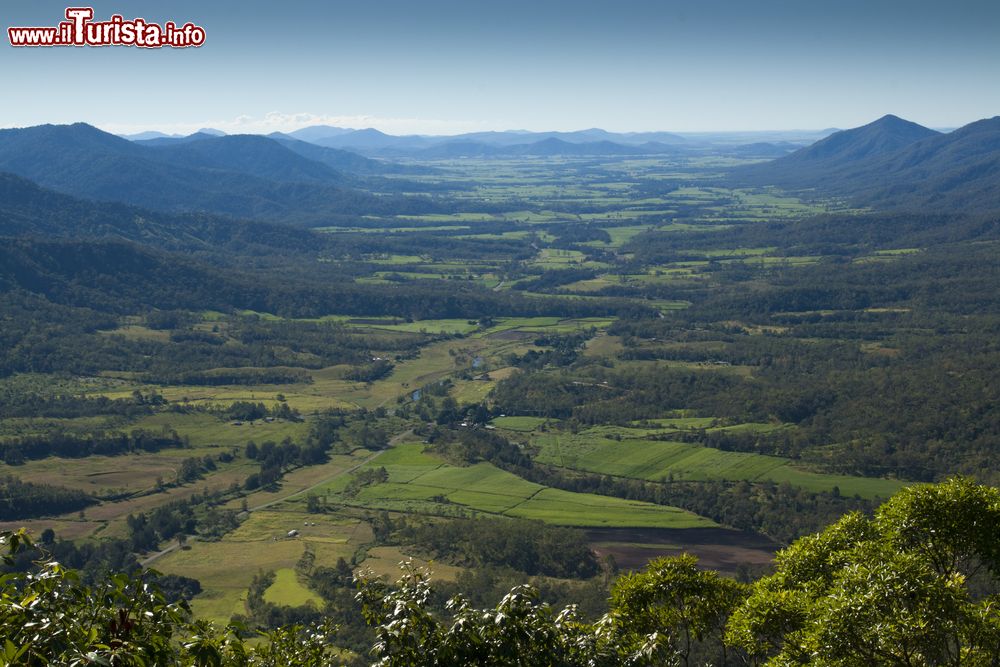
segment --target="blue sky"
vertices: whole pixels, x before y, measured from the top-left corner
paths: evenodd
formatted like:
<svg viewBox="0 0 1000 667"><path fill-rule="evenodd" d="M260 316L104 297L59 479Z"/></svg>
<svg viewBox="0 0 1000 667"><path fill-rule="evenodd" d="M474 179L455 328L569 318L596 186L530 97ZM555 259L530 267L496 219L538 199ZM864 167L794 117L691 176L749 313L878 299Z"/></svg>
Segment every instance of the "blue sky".
<svg viewBox="0 0 1000 667"><path fill-rule="evenodd" d="M492 129L568 130L597 127L618 131L659 130L688 131L795 129L857 126L890 112L933 127L949 127L1000 114L1000 1L844 0L671 0L477 1L411 0L236 2L96 0L93 5L98 20L116 13L157 22L191 21L207 28L207 43L199 49L150 51L131 48L16 49L0 44L0 127L83 120L118 133L154 129L183 133L208 125L231 132L287 130L319 122L399 133L448 133ZM6 0L0 9L2 27L57 24L67 4L42 0Z"/></svg>

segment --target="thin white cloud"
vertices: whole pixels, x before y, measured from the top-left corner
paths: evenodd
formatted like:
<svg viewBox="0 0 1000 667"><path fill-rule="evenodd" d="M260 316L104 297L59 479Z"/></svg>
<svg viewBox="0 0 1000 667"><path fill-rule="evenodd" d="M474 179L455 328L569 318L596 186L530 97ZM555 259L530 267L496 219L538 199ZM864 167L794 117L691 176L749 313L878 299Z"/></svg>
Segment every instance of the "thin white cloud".
<svg viewBox="0 0 1000 667"><path fill-rule="evenodd" d="M270 112L261 116L243 115L228 119L205 120L200 122L124 124L112 123L99 125L102 129L118 134L132 134L148 131L157 131L169 134L189 134L203 128L214 128L230 134L268 134L274 132L289 132L309 126L322 125L356 129L373 128L389 134L423 134L444 135L495 129L499 129L495 124L483 121L383 117L368 115L330 115L305 112L295 113Z"/></svg>

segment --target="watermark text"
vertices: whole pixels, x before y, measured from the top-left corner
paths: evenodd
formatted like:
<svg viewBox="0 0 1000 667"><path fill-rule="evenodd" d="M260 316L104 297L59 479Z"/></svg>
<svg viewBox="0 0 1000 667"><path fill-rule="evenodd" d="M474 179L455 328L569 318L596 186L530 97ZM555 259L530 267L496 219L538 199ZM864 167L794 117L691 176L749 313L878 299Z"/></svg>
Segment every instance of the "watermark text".
<svg viewBox="0 0 1000 667"><path fill-rule="evenodd" d="M94 10L90 7L70 7L65 10L65 20L53 27L11 27L7 29L10 45L16 47L47 47L70 46L80 47L119 46L130 46L144 48L176 48L199 47L205 43L206 33L204 28L189 22L182 25L169 21L161 25L141 18L127 20L121 15L113 15L108 21L94 21Z"/></svg>

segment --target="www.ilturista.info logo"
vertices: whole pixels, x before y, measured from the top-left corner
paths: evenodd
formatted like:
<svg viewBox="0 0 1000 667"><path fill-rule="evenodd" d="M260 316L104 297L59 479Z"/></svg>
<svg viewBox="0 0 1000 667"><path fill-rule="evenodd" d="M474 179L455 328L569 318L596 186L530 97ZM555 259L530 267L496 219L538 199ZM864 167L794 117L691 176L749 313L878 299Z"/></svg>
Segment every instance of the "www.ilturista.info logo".
<svg viewBox="0 0 1000 667"><path fill-rule="evenodd" d="M131 46L145 48L156 48L169 47L174 48L199 47L205 43L206 29L189 22L181 26L171 21L161 25L138 18L126 20L120 15L114 15L107 21L94 22L94 8L86 7L70 7L65 10L66 20L53 27L9 27L8 34L10 44L15 47L96 46Z"/></svg>

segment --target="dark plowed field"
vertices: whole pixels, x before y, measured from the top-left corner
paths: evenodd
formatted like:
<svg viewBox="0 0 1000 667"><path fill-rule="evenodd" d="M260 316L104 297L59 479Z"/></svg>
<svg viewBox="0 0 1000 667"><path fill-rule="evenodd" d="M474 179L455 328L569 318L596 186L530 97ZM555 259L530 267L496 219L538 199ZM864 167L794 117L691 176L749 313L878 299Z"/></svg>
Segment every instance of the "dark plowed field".
<svg viewBox="0 0 1000 667"><path fill-rule="evenodd" d="M649 560L657 557L678 555L686 552L699 557L701 567L717 570L726 574L734 574L741 563L756 568L770 563L779 546L767 538L756 534L721 528L685 529L600 528L587 531L588 542L599 556L612 555L621 570L637 570L643 568Z"/></svg>

